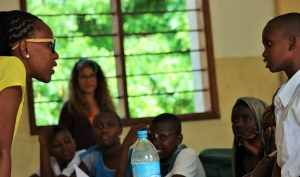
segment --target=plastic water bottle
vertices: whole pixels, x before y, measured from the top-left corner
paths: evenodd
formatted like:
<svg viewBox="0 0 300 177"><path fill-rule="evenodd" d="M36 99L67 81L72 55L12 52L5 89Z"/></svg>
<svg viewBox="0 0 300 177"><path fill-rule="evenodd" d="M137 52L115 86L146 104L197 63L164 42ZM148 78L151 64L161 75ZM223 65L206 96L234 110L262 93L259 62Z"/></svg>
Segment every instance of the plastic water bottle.
<svg viewBox="0 0 300 177"><path fill-rule="evenodd" d="M133 170L133 176L136 177L161 177L160 168L160 161L159 156L156 149L153 145L147 138L147 131L145 130L141 130L143 131L138 131L138 141L133 151L131 159L131 162Z"/></svg>

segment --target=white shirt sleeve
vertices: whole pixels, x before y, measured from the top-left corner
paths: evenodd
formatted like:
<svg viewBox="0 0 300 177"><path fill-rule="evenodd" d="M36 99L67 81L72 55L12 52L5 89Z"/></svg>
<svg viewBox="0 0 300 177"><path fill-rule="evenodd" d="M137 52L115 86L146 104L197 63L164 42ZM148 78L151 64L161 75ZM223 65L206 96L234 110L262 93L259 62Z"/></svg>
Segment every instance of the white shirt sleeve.
<svg viewBox="0 0 300 177"><path fill-rule="evenodd" d="M290 103L288 109L283 111L281 117L286 119L278 122L276 129L277 131L275 137L275 139L277 135L277 145L280 152L278 157L277 155L277 160L278 164L281 168L281 176L288 177L295 177L300 175L300 105L297 99ZM299 96L295 97L299 99Z"/></svg>
<svg viewBox="0 0 300 177"><path fill-rule="evenodd" d="M281 87L278 93L275 97L274 102L275 107L276 127L275 136L277 151L277 162L281 170L281 176L286 177L300 177L300 69L288 82Z"/></svg>
<svg viewBox="0 0 300 177"><path fill-rule="evenodd" d="M206 177L203 167L198 157L198 155L193 149L189 148L185 148L179 153L175 161L174 165L172 169L168 175L165 176L167 177L171 177L176 174L181 175L188 177Z"/></svg>
<svg viewBox="0 0 300 177"><path fill-rule="evenodd" d="M282 167L281 172L281 176L286 177L298 177L300 173L300 167L299 169L300 161L300 152L299 150L295 152L292 157L287 160L286 162Z"/></svg>

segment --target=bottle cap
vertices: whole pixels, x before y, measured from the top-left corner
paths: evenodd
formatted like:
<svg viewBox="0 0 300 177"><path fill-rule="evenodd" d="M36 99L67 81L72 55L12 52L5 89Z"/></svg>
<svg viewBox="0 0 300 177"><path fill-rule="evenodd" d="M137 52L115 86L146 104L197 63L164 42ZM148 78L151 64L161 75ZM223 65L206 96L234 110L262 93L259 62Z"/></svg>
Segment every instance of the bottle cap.
<svg viewBox="0 0 300 177"><path fill-rule="evenodd" d="M148 134L147 130L141 130L139 131L138 132L138 136L139 138L143 138L147 137L147 132Z"/></svg>

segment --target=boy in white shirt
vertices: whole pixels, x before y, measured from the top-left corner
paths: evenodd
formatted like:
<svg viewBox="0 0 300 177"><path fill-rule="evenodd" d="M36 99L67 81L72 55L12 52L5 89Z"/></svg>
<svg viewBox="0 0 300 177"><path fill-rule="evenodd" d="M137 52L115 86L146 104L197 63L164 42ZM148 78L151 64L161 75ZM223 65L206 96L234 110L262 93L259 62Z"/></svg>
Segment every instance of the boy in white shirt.
<svg viewBox="0 0 300 177"><path fill-rule="evenodd" d="M274 99L275 110L276 128L275 138L277 150L277 164L274 169L273 176L280 175L275 172L281 171L281 176L288 177L300 176L300 88L299 90L300 81L300 13L288 13L276 17L269 21L263 30L262 41L265 49L262 55L267 68L272 72L277 72L284 71L288 78L288 80L282 85Z"/></svg>

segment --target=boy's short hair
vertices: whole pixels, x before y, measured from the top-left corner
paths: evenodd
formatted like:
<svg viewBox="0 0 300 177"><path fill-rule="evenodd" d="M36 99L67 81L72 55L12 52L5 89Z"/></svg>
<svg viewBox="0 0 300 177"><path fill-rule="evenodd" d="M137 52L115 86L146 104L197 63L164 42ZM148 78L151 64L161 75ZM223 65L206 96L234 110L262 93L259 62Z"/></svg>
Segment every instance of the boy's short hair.
<svg viewBox="0 0 300 177"><path fill-rule="evenodd" d="M109 110L103 110L101 111L97 114L94 116L94 121L95 119L96 118L105 113L109 113L115 116L117 119L120 127L122 127L122 124L121 119L117 113L113 111Z"/></svg>
<svg viewBox="0 0 300 177"><path fill-rule="evenodd" d="M281 15L280 15L272 19L267 23L275 22L278 26L279 28L282 32L283 37L288 37L293 36L300 37L300 13L292 12L293 13L289 13Z"/></svg>
<svg viewBox="0 0 300 177"><path fill-rule="evenodd" d="M165 113L161 114L157 116L152 120L151 124L166 123L170 123L172 128L174 129L175 133L181 134L181 123L180 119L176 116L172 114L168 113Z"/></svg>
<svg viewBox="0 0 300 177"><path fill-rule="evenodd" d="M50 138L50 142L51 142L53 143L55 135L60 132L64 131L68 133L73 140L72 132L71 134L70 130L66 127L61 125L52 125L53 129L52 136Z"/></svg>
<svg viewBox="0 0 300 177"><path fill-rule="evenodd" d="M53 136L57 133L63 131L65 131L69 133L72 138L73 138L71 133L69 129L68 128L61 125L53 125Z"/></svg>

